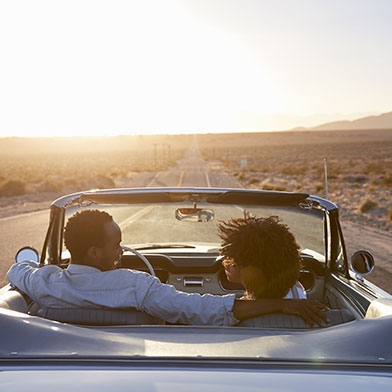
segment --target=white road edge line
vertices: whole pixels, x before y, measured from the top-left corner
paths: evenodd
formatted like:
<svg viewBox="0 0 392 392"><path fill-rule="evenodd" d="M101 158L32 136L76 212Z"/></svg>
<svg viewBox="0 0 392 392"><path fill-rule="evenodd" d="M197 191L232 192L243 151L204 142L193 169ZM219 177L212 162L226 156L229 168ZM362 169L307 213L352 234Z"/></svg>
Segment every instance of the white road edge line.
<svg viewBox="0 0 392 392"><path fill-rule="evenodd" d="M14 215L6 217L0 218L0 222L6 221L14 219L26 217L35 215L40 213L45 212L49 213L50 209L48 208L47 208L40 210L31 212Z"/></svg>
<svg viewBox="0 0 392 392"><path fill-rule="evenodd" d="M160 173L161 172L157 172L150 182L147 184L147 187L150 187L155 180L156 180Z"/></svg>
<svg viewBox="0 0 392 392"><path fill-rule="evenodd" d="M137 220L146 215L151 211L156 208L158 207L156 206L152 205L146 207L134 214L129 217L120 223L119 225L122 230L125 230L126 228Z"/></svg>
<svg viewBox="0 0 392 392"><path fill-rule="evenodd" d="M209 172L205 171L205 175L207 183L207 185L210 189L211 187L211 185L208 173Z"/></svg>
<svg viewBox="0 0 392 392"><path fill-rule="evenodd" d="M183 182L184 174L186 172L182 171L181 171L178 183L177 182L177 187L181 187Z"/></svg>
<svg viewBox="0 0 392 392"><path fill-rule="evenodd" d="M233 177L234 181L237 183L239 188L244 188L244 187L236 178L232 176L230 177ZM228 173L227 175L229 175Z"/></svg>

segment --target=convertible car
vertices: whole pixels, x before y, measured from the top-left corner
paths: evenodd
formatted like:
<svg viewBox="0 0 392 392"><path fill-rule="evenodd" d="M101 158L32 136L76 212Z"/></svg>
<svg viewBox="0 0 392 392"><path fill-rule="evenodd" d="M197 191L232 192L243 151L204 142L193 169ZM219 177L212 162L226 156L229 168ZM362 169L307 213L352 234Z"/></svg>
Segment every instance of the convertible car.
<svg viewBox="0 0 392 392"><path fill-rule="evenodd" d="M9 284L0 290L0 385L2 390L23 391L69 390L98 391L114 390L160 391L292 391L369 390L392 391L392 296L363 278L375 268L371 253L359 250L348 258L340 225L338 207L330 201L309 194L236 189L191 188L131 188L87 191L64 196L52 203L48 228L41 252L26 246L17 253L16 261L35 260L42 268L51 263L65 269L71 258L64 246L63 230L68 218L79 209L101 209L110 213L122 229L124 253L117 267L140 270L157 276L161 281L186 292L244 295L244 287L227 280L219 255L220 240L217 234L217 222L244 215L244 211L260 217L278 216L290 229L300 244L303 267L300 278L308 297L329 306L327 325L312 328L295 315L270 314L247 320L231 327L173 325L133 309L67 309L43 308Z"/></svg>

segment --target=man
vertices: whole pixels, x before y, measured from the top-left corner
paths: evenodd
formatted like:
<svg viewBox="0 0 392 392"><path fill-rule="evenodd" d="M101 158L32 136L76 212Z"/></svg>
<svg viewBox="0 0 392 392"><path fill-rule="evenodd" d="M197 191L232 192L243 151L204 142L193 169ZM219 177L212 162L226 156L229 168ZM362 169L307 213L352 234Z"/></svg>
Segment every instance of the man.
<svg viewBox="0 0 392 392"><path fill-rule="evenodd" d="M116 269L116 264L122 254L121 242L122 238L121 230L108 213L97 210L84 210L73 215L67 223L64 234L65 245L71 254L71 262L67 269L63 270L58 266L50 265L39 268L31 262L24 262L13 265L7 275L9 282L28 295L41 306L52 307L100 308L104 307L117 308L132 307L169 322L199 325L234 325L240 320L268 313L281 312L300 315L311 325L327 320L322 311L326 309L323 305L309 301L273 299L266 300L244 301L235 299L235 295L220 296L207 294L187 293L178 291L171 285L162 284L158 279L146 273L127 269Z"/></svg>

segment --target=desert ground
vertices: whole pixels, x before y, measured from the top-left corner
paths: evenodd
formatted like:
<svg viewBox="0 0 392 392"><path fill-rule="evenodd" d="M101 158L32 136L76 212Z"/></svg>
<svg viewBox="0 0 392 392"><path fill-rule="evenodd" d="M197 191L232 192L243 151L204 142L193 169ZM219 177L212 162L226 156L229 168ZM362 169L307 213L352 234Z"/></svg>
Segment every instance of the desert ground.
<svg viewBox="0 0 392 392"><path fill-rule="evenodd" d="M214 134L198 135L198 143L203 157L208 163L209 171L225 171L235 176L244 187L251 188L303 192L327 198L340 206L342 219L387 231L392 233L392 130L371 130L367 131L315 131L231 134ZM328 194L325 183L325 158L327 164Z"/></svg>
<svg viewBox="0 0 392 392"><path fill-rule="evenodd" d="M88 189L101 188L109 188L126 186L130 179L142 172L155 172L164 170L168 167L173 165L182 157L192 138L190 135L155 135L153 136L138 136L59 138L5 138L0 140L0 218L38 210L48 208L51 202L61 195Z"/></svg>
<svg viewBox="0 0 392 392"><path fill-rule="evenodd" d="M47 209L52 201L61 195L84 189L134 186L136 177L146 173L153 177L155 173L163 172L180 160L186 150L196 141L209 173L227 173L228 178L234 176L239 186L248 188L269 189L304 192L328 198L341 207L341 217L350 254L350 244L361 244L357 228L366 230L367 242L382 245L376 249L385 264L392 261L392 131L384 130L370 131L306 131L296 132L186 135L124 136L100 138L60 138L28 139L14 138L0 139L0 213L1 225L7 225L7 218L24 213ZM382 268L376 269L368 279L392 293L392 273ZM325 159L327 163L328 181L328 196L325 184ZM5 284L5 277L1 276L1 285ZM373 229L375 237L370 237Z"/></svg>

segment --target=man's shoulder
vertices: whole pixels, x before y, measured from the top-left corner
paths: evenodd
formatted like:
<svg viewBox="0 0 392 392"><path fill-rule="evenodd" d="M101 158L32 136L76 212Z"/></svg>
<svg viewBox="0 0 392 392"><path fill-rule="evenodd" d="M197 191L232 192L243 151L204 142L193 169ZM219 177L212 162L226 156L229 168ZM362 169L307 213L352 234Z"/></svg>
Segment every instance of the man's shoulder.
<svg viewBox="0 0 392 392"><path fill-rule="evenodd" d="M120 268L115 270L107 271L102 272L102 276L104 277L104 280L106 276L108 280L115 280L119 282L123 282L126 284L131 281L136 282L140 282L141 284L149 286L157 283L162 284L158 278L149 274L149 273L141 271L129 269L124 269Z"/></svg>
<svg viewBox="0 0 392 392"><path fill-rule="evenodd" d="M156 279L156 277L154 277L148 273L146 272L130 269L121 268L117 269L108 271L104 271L103 273L114 274L121 276L131 276L136 278L147 279Z"/></svg>

